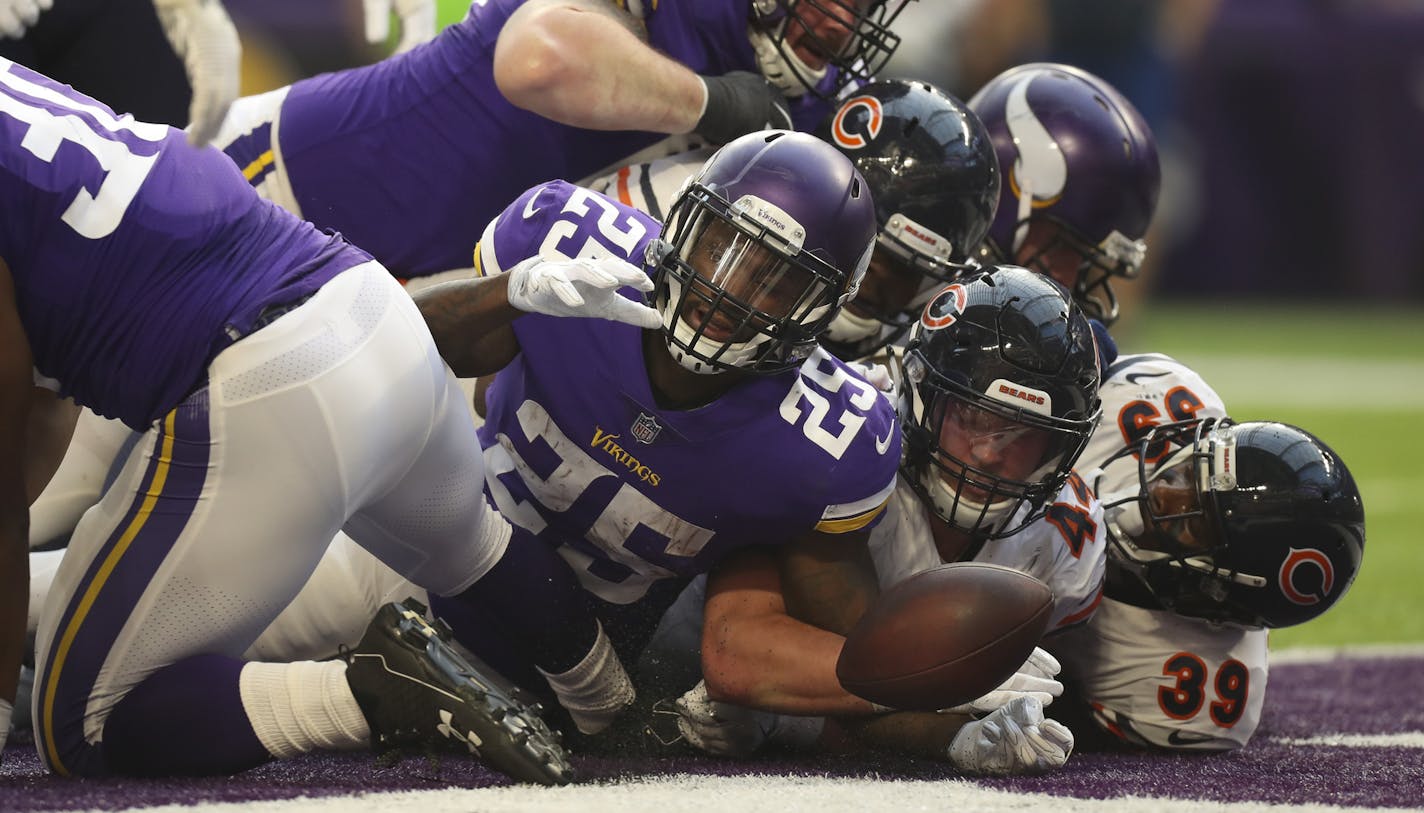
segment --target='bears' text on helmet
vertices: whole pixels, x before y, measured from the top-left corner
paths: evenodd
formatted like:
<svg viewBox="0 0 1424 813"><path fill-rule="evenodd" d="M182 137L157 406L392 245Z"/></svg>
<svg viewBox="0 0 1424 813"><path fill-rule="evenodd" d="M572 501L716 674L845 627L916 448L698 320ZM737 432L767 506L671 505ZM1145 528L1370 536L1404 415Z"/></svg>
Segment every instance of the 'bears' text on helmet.
<svg viewBox="0 0 1424 813"><path fill-rule="evenodd" d="M903 475L946 522L979 538L1007 537L1043 514L1046 504L1062 489L1100 414L1097 355L1090 324L1064 288L1047 277L1016 266L993 266L971 273L940 291L926 306L912 330L901 364L900 414L904 435Z"/></svg>

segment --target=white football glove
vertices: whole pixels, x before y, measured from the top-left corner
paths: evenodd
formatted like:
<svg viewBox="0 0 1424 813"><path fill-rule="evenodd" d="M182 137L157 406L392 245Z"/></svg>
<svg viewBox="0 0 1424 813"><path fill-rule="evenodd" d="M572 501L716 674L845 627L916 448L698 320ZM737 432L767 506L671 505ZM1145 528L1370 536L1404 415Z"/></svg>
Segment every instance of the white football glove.
<svg viewBox="0 0 1424 813"><path fill-rule="evenodd" d="M966 774L1004 775L1046 772L1064 766L1075 742L1071 731L1058 722L1044 717L1042 704L1033 696L1021 696L1012 700L983 719L966 723L957 733L948 749L949 762Z"/></svg>
<svg viewBox="0 0 1424 813"><path fill-rule="evenodd" d="M1051 654L1036 646L1028 659L1015 674L994 690L966 704L942 710L944 712L969 713L989 713L1017 698L1027 696L1035 698L1040 704L1046 706L1063 693L1064 687L1056 678L1062 666Z"/></svg>
<svg viewBox="0 0 1424 813"><path fill-rule="evenodd" d="M390 17L393 11L400 19L400 38L394 53L401 53L433 38L436 33L436 0L363 0L365 15L365 33L368 43L383 44L389 36Z"/></svg>
<svg viewBox="0 0 1424 813"><path fill-rule="evenodd" d="M858 374L878 390L883 393L893 401L896 396L896 383L893 375L888 367L884 364L868 360L845 362L850 369Z"/></svg>
<svg viewBox="0 0 1424 813"><path fill-rule="evenodd" d="M189 144L204 146L216 135L230 106L239 94L241 45L234 25L219 0L154 0L154 5L166 36L185 67L192 93L187 131Z"/></svg>
<svg viewBox="0 0 1424 813"><path fill-rule="evenodd" d="M53 0L0 0L0 36L19 40L31 26L36 23L40 14L52 8Z"/></svg>
<svg viewBox="0 0 1424 813"><path fill-rule="evenodd" d="M737 758L750 756L769 742L792 749L807 749L816 742L824 725L824 718L784 715L711 700L704 682L699 683L673 703L678 716L677 724L679 732L687 743L709 754Z"/></svg>
<svg viewBox="0 0 1424 813"><path fill-rule="evenodd" d="M659 328L663 320L657 310L621 296L616 290L626 285L644 293L652 290L653 282L644 270L623 260L611 257L593 259L551 260L536 256L521 261L508 272L508 299L510 304L521 311L559 316L595 317L624 322L641 328Z"/></svg>

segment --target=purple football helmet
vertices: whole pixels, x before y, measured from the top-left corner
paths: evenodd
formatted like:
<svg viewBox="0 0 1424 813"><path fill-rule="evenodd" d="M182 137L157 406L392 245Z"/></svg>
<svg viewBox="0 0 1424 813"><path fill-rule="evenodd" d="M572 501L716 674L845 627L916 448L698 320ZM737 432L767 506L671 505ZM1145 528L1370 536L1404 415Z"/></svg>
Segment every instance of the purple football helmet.
<svg viewBox="0 0 1424 813"><path fill-rule="evenodd" d="M1087 315L1108 325L1118 317L1118 303L1110 284L1113 277L1133 278L1139 273L1146 249L1143 240L1155 209L1160 181L1160 170L1154 138L1138 111L1108 83L1081 69L1062 64L1036 63L1012 68L990 81L968 103L990 132L1004 176L1000 201L985 249L990 257L1051 273L1051 258L1060 257L1067 247L1078 266L1071 278L1060 268L1054 276L1069 288ZM1058 227L1057 238L1025 249L1033 224L1046 221Z"/></svg>
<svg viewBox="0 0 1424 813"><path fill-rule="evenodd" d="M745 135L719 148L689 181L670 208L659 240L650 243L650 265L655 265L653 303L661 311L668 348L684 368L701 374L733 369L769 375L798 366L816 346L816 340L845 302L854 296L867 267L877 231L874 207L867 185L850 160L828 144L807 134L773 130Z"/></svg>
<svg viewBox="0 0 1424 813"><path fill-rule="evenodd" d="M877 74L898 47L900 38L888 29L909 0L753 0L750 36L763 75L786 95L793 97L809 92L828 100L834 99L844 87L854 81L865 81ZM795 52L798 46L825 61L824 66L815 69Z"/></svg>

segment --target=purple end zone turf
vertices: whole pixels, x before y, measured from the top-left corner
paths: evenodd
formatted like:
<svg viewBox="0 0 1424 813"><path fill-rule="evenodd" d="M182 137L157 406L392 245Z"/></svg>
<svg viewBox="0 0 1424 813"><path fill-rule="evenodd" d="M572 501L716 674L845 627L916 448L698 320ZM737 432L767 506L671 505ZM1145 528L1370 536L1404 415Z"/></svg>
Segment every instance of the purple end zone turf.
<svg viewBox="0 0 1424 813"><path fill-rule="evenodd" d="M1046 776L979 780L986 787L1094 799L1126 796L1367 806L1415 806L1424 783L1424 762L1420 748L1299 745L1288 741L1335 734L1357 735L1424 734L1424 703L1418 702L1418 675L1424 671L1424 657L1342 659L1325 663L1280 665L1273 668L1262 724L1251 744L1242 752L1219 755L1134 754L1075 754L1064 769ZM267 765L231 778L144 780L71 780L46 775L27 737L15 737L0 763L0 810L117 809L146 806L342 795L362 792L504 785L510 780L469 761L448 756L381 758L363 754L319 754ZM575 757L574 763L584 781L682 773L731 776L758 773L830 776L878 776L889 779L940 779L956 775L946 764L922 760L886 758L730 761L706 758L626 759Z"/></svg>

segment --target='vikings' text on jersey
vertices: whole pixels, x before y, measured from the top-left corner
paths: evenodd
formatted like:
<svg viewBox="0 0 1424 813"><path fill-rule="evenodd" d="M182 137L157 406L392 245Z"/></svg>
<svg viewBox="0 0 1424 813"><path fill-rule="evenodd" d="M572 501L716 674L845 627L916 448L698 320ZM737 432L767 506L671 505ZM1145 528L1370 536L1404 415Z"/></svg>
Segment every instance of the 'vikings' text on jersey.
<svg viewBox="0 0 1424 813"><path fill-rule="evenodd" d="M513 323L521 352L496 378L487 395L488 416L480 432L486 456L488 486L500 511L514 523L558 547L591 592L617 605L638 601L655 580L699 574L737 546L781 543L814 530L840 534L867 527L878 519L893 488L900 444L894 408L884 395L823 351L815 351L796 372L744 380L728 396L695 410L661 409L652 393L643 359L643 333L635 327L601 320L559 319L530 315ZM645 214L584 189L558 181L528 191L493 222L480 242L479 264L484 273L499 273L526 257L618 256L640 265L660 226Z"/></svg>

